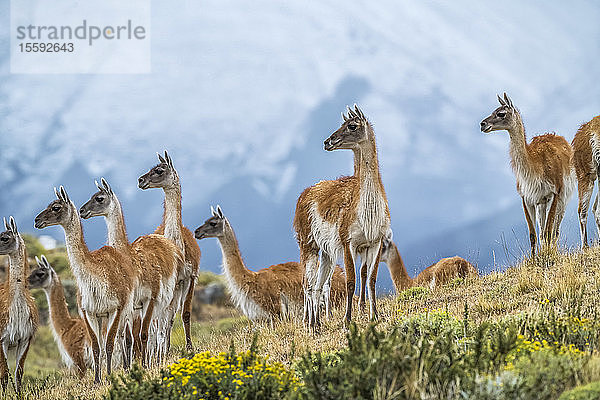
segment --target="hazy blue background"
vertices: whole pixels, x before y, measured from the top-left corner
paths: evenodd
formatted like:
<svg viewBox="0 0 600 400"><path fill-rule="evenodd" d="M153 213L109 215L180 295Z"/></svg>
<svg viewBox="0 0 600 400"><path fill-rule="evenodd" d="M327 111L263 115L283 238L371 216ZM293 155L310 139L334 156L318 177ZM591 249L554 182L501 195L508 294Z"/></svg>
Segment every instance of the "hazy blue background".
<svg viewBox="0 0 600 400"><path fill-rule="evenodd" d="M529 135L553 130L571 140L578 126L600 112L600 5L596 2L529 1L379 2L328 2L222 1L152 2L152 75L10 75L9 70L9 1L0 2L0 215L14 215L23 230L33 232L33 217L53 199L52 187L63 183L78 206L94 191L93 178L106 177L122 200L131 239L152 231L161 219L163 191L137 189L136 178L156 163L155 151L169 150L183 182L184 223L193 230L209 216L209 205L220 204L235 228L247 266L254 269L299 258L291 224L297 197L302 189L322 179L334 178L352 172L352 154L348 151L326 153L321 142L339 126L344 105L358 103L376 127L382 175L388 195L395 238L411 275L443 256L462 255L486 271L512 263L527 247L526 228L508 157L508 135L504 132L486 136L479 132L479 121L497 106L496 93L507 91L522 111ZM563 242L570 246L579 242L575 195L563 222ZM202 268L217 271L221 262L217 242L212 239L201 241ZM103 220L84 222L90 248L98 247L106 240ZM379 283L382 290L391 286L386 267L380 269ZM63 240L60 227L37 231Z"/></svg>

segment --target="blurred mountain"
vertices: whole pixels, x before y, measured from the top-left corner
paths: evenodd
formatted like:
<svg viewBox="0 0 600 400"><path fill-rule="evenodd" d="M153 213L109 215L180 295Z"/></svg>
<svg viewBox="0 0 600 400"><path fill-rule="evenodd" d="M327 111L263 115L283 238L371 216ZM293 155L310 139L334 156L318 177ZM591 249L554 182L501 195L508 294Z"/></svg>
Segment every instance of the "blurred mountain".
<svg viewBox="0 0 600 400"><path fill-rule="evenodd" d="M524 222L508 161L508 137L505 132L487 136L478 131L478 122L496 107L495 94L506 90L521 109L530 134L553 130L571 140L579 124L594 117L600 108L597 55L600 41L600 7L592 2L574 5L556 1L484 3L474 0L449 3L388 1L373 3L321 2L308 5L260 1L244 4L216 1L177 5L155 1L152 5L152 74L140 75L22 75L9 73L9 23L0 24L0 215L16 215L20 226L32 228L33 217L53 199L52 187L63 183L78 206L94 192L93 180L105 175L122 200L131 238L153 231L160 222L162 194L159 190L140 191L136 179L156 163L155 152L169 149L183 182L184 222L192 230L209 217L209 206L220 203L234 226L247 263L254 268L299 258L291 226L296 200L302 189L322 179L332 179L352 172L352 152L324 152L323 140L340 125L343 108L356 102L373 122L378 140L381 169L390 204L395 237L410 268L421 268L440 255L471 255L484 271L491 269L494 251L498 265L510 261L510 257L498 260L500 235L523 237ZM89 247L101 246L106 237L104 222L99 219L84 222ZM202 244L204 269L219 270L220 252L213 240ZM573 204L565 216L567 245L579 242ZM0 3L0 15L8 22L9 2ZM60 228L48 228L43 232L62 240ZM510 252L518 252L520 244L508 241ZM381 285L389 288L389 280L382 271ZM38 1L31 0L32 13Z"/></svg>

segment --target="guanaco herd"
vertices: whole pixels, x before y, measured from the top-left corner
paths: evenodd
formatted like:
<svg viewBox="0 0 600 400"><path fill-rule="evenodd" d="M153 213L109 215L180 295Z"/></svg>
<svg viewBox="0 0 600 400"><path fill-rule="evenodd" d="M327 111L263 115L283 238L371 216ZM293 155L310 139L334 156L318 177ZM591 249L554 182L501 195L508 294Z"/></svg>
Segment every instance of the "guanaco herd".
<svg viewBox="0 0 600 400"><path fill-rule="evenodd" d="M250 320L273 320L303 315L304 323L313 330L320 328L322 311L330 317L332 306L345 306L344 324L351 322L356 280L355 261L360 258L359 308L363 310L368 296L370 318L377 318L375 287L379 262L387 263L397 292L413 286L436 287L456 278L477 275L476 268L460 257L445 258L426 269L414 279L409 276L392 237L388 202L381 178L374 129L357 105L342 113L343 123L324 143L325 150L352 149L354 156L354 175L333 180L322 181L304 190L298 199L293 224L300 252L300 262L288 262L253 271L245 266L233 228L220 206L211 209L211 217L193 233L183 225L180 179L169 154L158 155L159 163L138 179L139 189L161 188L164 193L164 212L161 224L155 232L129 241L120 202L107 180L96 182L97 192L78 210L63 186L55 190L55 198L35 219L35 227L41 229L58 224L63 228L70 267L77 283L79 316L69 314L61 281L45 256L36 257L37 267L31 273L25 244L12 217L4 221L6 231L0 233L0 254L9 256L8 278L0 287L0 382L5 392L8 382L7 352L12 349L16 352L15 389L20 393L25 358L39 318L29 289L41 288L46 294L54 337L64 363L82 376L93 366L97 383L101 378L101 365L105 363L108 375L116 364L128 368L135 356L143 365L160 364L169 352L171 330L176 313L181 313L188 351L193 349L190 326L192 300L201 254L197 240L216 237L222 251L222 267L232 301ZM579 216L582 245L587 246L587 214L595 181L600 175L600 115L580 126L571 145L561 136L548 134L535 137L528 144L521 115L508 96L498 97L500 106L480 123L482 133L505 130L509 133L511 162L530 235L531 252L534 256L538 245L537 224L541 245L556 245L560 226L577 177L579 185ZM107 246L92 251L86 246L81 219L104 216L108 234ZM594 217L600 231L600 204L597 196L593 206ZM335 264L343 259L344 269Z"/></svg>

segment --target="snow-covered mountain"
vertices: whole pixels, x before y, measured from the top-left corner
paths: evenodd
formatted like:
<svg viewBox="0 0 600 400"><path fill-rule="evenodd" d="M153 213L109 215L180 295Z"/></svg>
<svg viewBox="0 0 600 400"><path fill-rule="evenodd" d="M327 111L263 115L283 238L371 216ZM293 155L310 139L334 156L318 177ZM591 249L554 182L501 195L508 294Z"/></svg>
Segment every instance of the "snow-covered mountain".
<svg viewBox="0 0 600 400"><path fill-rule="evenodd" d="M192 230L209 216L209 205L220 203L234 226L248 265L255 268L298 258L291 222L298 193L312 183L352 172L351 152L325 153L321 142L339 126L344 105L358 103L375 125L382 172L390 204L395 237L411 269L420 268L438 255L476 256L480 268L489 269L495 244L503 230L524 232L525 227L508 160L508 136L504 133L486 136L479 133L478 122L496 107L495 94L506 90L521 109L530 135L553 130L571 140L579 124L600 113L598 50L600 46L600 6L593 2L566 3L557 1L449 2L288 2L256 1L252 2L212 1L172 3L152 2L152 74L142 75L21 75L9 73L9 1L0 3L0 215L14 214L22 228L32 230L33 216L53 198L52 187L63 183L76 202L83 203L94 190L93 179L105 175L122 199L131 237L151 231L160 221L162 192L138 190L135 180L156 162L155 151L169 150L183 181L185 222ZM217 269L221 258L215 242L201 242L204 269ZM85 222L89 246L99 246L105 238L103 221ZM574 198L565 218L567 243L578 243ZM53 227L46 232L60 239L62 232ZM496 250L496 263L507 262ZM380 284L390 286L384 272Z"/></svg>

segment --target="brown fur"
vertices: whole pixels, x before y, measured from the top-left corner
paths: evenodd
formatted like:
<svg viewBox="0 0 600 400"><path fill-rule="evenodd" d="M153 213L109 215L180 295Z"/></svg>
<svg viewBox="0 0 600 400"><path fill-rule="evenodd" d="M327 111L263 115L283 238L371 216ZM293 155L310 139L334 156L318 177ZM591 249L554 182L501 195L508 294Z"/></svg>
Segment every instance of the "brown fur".
<svg viewBox="0 0 600 400"><path fill-rule="evenodd" d="M535 174L545 181L550 182L558 188L562 188L563 184L563 177L570 173L570 160L572 152L572 148L564 137L551 133L545 134L533 137L530 143L525 146L530 165ZM516 169L516 161L513 157L511 161L512 168Z"/></svg>
<svg viewBox="0 0 600 400"><path fill-rule="evenodd" d="M594 161L592 147L590 141L594 136L600 145L600 116L597 116L588 122L581 125L576 134L572 142L573 152L573 163L575 168L578 184L578 193L579 201L578 212L580 223L580 229L582 244L584 247L588 245L587 224L587 216L590 202L595 183L598 177L599 173L597 161ZM598 206L596 198L593 211L596 215ZM600 218L596 216L596 223L600 228Z"/></svg>
<svg viewBox="0 0 600 400"><path fill-rule="evenodd" d="M409 275L407 271L404 263L396 244L390 241L389 244L390 247L389 252L389 259L387 263L388 268L390 272L391 278L397 293L410 287L413 286L413 280Z"/></svg>
<svg viewBox="0 0 600 400"><path fill-rule="evenodd" d="M346 296L346 278L344 273L341 267L336 266L332 277L330 292L330 304L336 306L340 306L344 303ZM297 267L301 268L300 263Z"/></svg>
<svg viewBox="0 0 600 400"><path fill-rule="evenodd" d="M282 302L282 296L286 298L292 303L299 305L303 303L303 290L302 286L303 276L303 271L299 262L290 262L273 265L255 272L248 269L243 261L236 236L228 221L224 221L223 236L219 239L225 259L223 266L227 269L226 273L235 282L235 288L227 281L231 292L238 291L243 293L264 310L270 318L280 318L287 305ZM342 293L345 293L345 277L338 266L334 272L331 293L333 303L339 302ZM250 314L246 316L253 318Z"/></svg>
<svg viewBox="0 0 600 400"><path fill-rule="evenodd" d="M562 137L554 134L546 134L534 137L528 144L521 114L505 93L503 99L498 96L500 106L489 116L480 123L482 131L488 133L494 131L507 130L510 137L510 147L511 165L517 180L517 191L521 195L523 208L530 235L531 253L535 254L537 236L535 226L536 214L545 216L537 221L542 231L540 235L541 241L548 245L554 245L558 239L560 224L563 218L566 206L572 192L571 184L572 178L572 149L568 142Z"/></svg>
<svg viewBox="0 0 600 400"><path fill-rule="evenodd" d="M61 225L65 233L67 251L70 262L70 266L77 281L82 297L83 316L92 342L95 368L95 381L100 382L101 375L100 358L100 341L94 332L90 320L98 327L98 332L102 332L102 322L105 314L113 312L115 316L114 321L107 329L106 351L107 367L107 373L111 374L112 364L112 355L117 334L125 329L127 319L131 317L133 298L133 291L136 278L136 273L134 263L131 257L108 246L103 247L94 251L89 250L85 241L78 211L62 187L56 192L58 199L50 203L48 207L37 216L35 224L39 229L53 225ZM129 364L130 347L129 336L125 335L127 354L123 354L123 365L127 368ZM104 285L107 289L98 294L98 285ZM115 308L107 304L108 299L117 304Z"/></svg>
<svg viewBox="0 0 600 400"><path fill-rule="evenodd" d="M18 250L19 255L9 255L11 260L9 266L6 279L0 286L0 337L3 335L10 321L10 308L17 289L21 291L27 307L29 309L30 321L33 327L32 336L28 338L20 338L18 339L28 341L24 352L17 362L15 374L15 388L17 393L21 393L22 378L24 370L24 366L28 351L30 342L37 329L38 323L38 312L33 298L26 284L29 271L29 265L26 247L24 242L20 235L15 232L16 238L20 243ZM7 354L4 353L4 343L0 342L0 385L4 394L7 388L9 368L7 362ZM23 263L20 276L15 276L11 270L12 262L19 262Z"/></svg>
<svg viewBox="0 0 600 400"><path fill-rule="evenodd" d="M134 319L133 333L134 339L134 353L140 358L144 366L152 355L158 363L166 349L156 348L157 353L151 355L148 351L149 330L152 320L158 328L158 322L164 318L164 314L169 312L167 301L170 302L173 296L174 287L168 287L169 283L174 281L183 268L183 255L180 249L170 240L161 235L151 234L139 237L133 243L129 242L122 208L118 198L106 180L102 177L101 184L95 182L99 192L93 194L90 200L80 208L84 218L90 218L96 216L103 216L106 220L108 231L108 244L132 259L136 274L136 289L139 296L134 301L139 302L134 306L141 307L140 313L145 312L141 321L137 321L137 315ZM169 293L161 293L162 288L168 289ZM158 300L158 305L160 309L156 309ZM167 336L169 331L164 331ZM161 329L167 328L161 325Z"/></svg>
<svg viewBox="0 0 600 400"><path fill-rule="evenodd" d="M457 256L442 259L423 270L414 280L410 277L406 269L397 247L391 240L389 243L390 248L387 263L395 289L397 293L414 286L425 286L430 288L442 286L457 278L465 278L479 274L474 266L463 258Z"/></svg>
<svg viewBox="0 0 600 400"><path fill-rule="evenodd" d="M155 233L163 235L174 242L183 253L185 262L184 267L179 273L173 301L173 310L180 310L186 337L186 349L191 352L193 348L191 337L191 317L192 301L201 255L199 247L192 233L184 227L182 220L182 207L181 184L178 174L168 153L165 151L164 156L158 155L160 163L138 179L138 187L144 190L151 188L161 188L165 195L162 224L157 229Z"/></svg>
<svg viewBox="0 0 600 400"><path fill-rule="evenodd" d="M69 312L64 293L63 286L58 276L52 276L53 281L49 290L49 301L50 319L56 333L63 346L73 361L75 369L80 377L84 376L87 370L87 362L85 352L86 347L91 347L91 343L85 322L79 317L73 317Z"/></svg>
<svg viewBox="0 0 600 400"><path fill-rule="evenodd" d="M184 259L187 266L195 271L192 276L187 293L183 293L185 297L181 311L181 316L183 321L186 338L186 347L189 351L193 349L191 338L191 329L190 325L191 321L192 301L196 279L199 269L200 260L201 256L201 252L192 232L180 223L182 236L184 243ZM156 229L155 234L164 235L164 222Z"/></svg>
<svg viewBox="0 0 600 400"><path fill-rule="evenodd" d="M169 278L174 272L175 267L177 274L183 267L183 257L180 250L173 242L158 234L150 234L137 238L131 245L131 249L136 265L139 269L138 280L151 290L151 300L141 324L139 337L134 336L134 340L138 339L141 343L141 348L142 360L147 359L147 347L148 333L154 307L154 301L159 294L162 281Z"/></svg>
<svg viewBox="0 0 600 400"><path fill-rule="evenodd" d="M381 239L389 226L389 211L386 197L379 170L375 137L372 127L356 106L354 111L349 111L349 117L344 116L344 124L325 141L325 145L330 151L339 148L353 148L355 175L350 177L343 177L336 180L322 181L304 190L298 199L294 221L294 226L300 250L300 260L306 275L304 282L307 300L305 316L311 326L319 326L319 312L314 310L314 296L319 297L320 283L313 280L319 280L320 268L316 261L321 250L314 235L311 209L315 204L320 218L337 227L337 233L342 249L329 249L329 251L343 252L346 277L346 325L351 321L352 304L355 288L355 272L353 252L359 253L380 245ZM373 181L374 195L383 199L385 210L382 210L387 222L381 221L386 226L381 233L378 225L375 243L364 243L360 236L352 237L351 227L356 226L365 229L361 224L359 213L363 185ZM369 281L369 290L371 305L371 317L376 319L375 287L378 259L377 254ZM367 216L368 224L373 224L374 220L371 213L376 204L372 204ZM362 138L352 133L363 132ZM350 132L350 125L359 125ZM311 270L316 267L317 271Z"/></svg>
<svg viewBox="0 0 600 400"><path fill-rule="evenodd" d="M442 286L457 278L466 278L470 276L476 276L478 273L474 266L463 258L456 256L443 259L428 267L419 274L414 280L414 286L426 286L432 288Z"/></svg>

